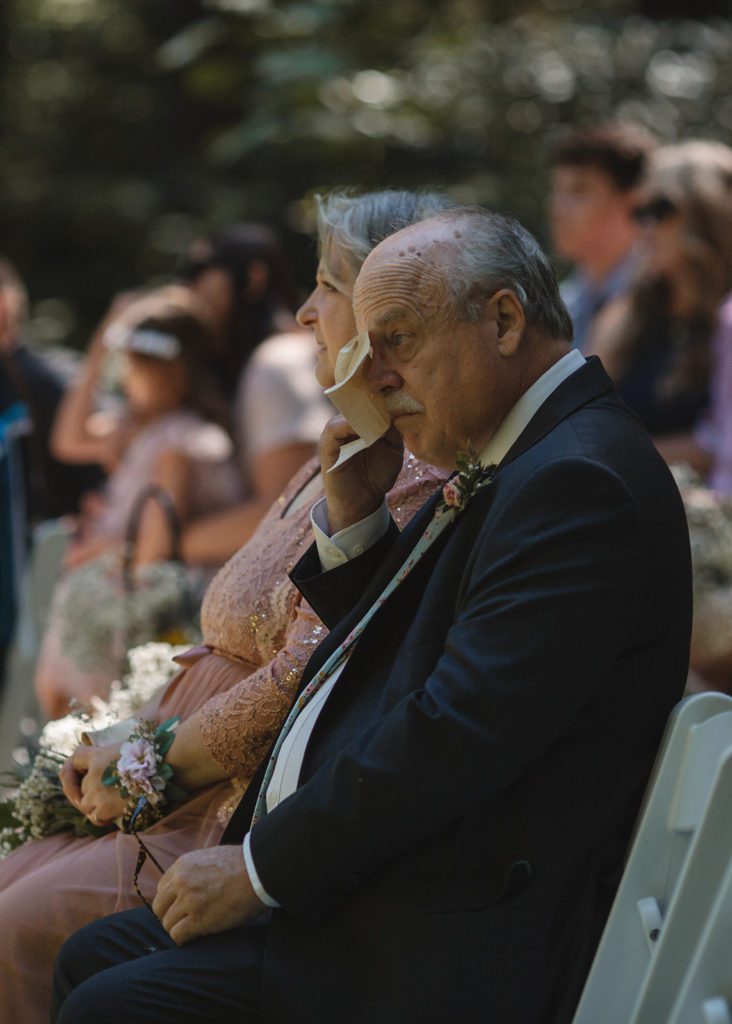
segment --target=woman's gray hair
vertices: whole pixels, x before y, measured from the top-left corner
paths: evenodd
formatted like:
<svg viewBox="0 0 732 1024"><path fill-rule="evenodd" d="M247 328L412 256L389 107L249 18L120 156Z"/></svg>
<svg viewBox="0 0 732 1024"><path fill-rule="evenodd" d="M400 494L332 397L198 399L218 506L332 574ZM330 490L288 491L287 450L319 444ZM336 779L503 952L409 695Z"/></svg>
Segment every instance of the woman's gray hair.
<svg viewBox="0 0 732 1024"><path fill-rule="evenodd" d="M532 327L551 338L560 338L571 341L573 336L572 321L560 295L555 272L536 239L514 218L490 212L478 207L457 209L439 214L439 219L454 223L456 239L450 261L448 281L454 297L455 312L459 319L474 323L480 319L484 300L503 288L513 291L523 306L528 326Z"/></svg>
<svg viewBox="0 0 732 1024"><path fill-rule="evenodd" d="M412 191L391 189L360 194L345 189L325 195L316 195L318 240L320 257L333 280L350 288L367 256L376 245L391 235L402 229L455 206L446 196L434 191ZM351 280L345 280L343 270L335 266L334 255L343 263Z"/></svg>

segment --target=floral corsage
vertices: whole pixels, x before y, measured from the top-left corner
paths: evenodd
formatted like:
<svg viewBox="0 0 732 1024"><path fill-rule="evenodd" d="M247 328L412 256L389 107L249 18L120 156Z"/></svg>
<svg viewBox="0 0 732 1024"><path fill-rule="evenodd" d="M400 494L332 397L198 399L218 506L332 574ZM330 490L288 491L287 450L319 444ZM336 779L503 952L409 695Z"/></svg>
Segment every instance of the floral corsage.
<svg viewBox="0 0 732 1024"><path fill-rule="evenodd" d="M456 462L458 472L446 482L442 489L442 498L437 507L437 513L442 514L452 510L456 513L463 511L472 497L483 487L491 481L496 469L495 465L483 466L474 450L470 446L467 452L458 452Z"/></svg>
<svg viewBox="0 0 732 1024"><path fill-rule="evenodd" d="M175 727L181 719L171 718L157 727L151 720L140 720L126 742L121 745L119 759L105 770L102 780L105 785L116 786L128 801L128 811L124 818L126 825L142 797L145 801L144 810L137 815L136 828L145 829L161 818L169 806L182 802L187 796L186 792L172 782L173 770L165 761L165 757L175 737Z"/></svg>

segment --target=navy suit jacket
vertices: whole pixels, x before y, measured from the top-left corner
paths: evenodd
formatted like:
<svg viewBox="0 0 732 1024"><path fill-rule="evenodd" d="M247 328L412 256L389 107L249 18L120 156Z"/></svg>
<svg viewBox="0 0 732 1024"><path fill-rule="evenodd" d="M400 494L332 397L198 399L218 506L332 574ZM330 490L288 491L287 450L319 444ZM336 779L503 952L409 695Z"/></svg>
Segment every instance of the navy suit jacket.
<svg viewBox="0 0 732 1024"><path fill-rule="evenodd" d="M598 360L591 360L551 394L503 461L490 485L476 496L370 622L324 707L308 745L297 790L252 829L252 851L263 885L283 906L272 914L263 966L262 1021L311 1022L557 1024L570 1021L619 877L621 862L668 713L684 691L691 615L690 561L684 512L672 478L637 419L620 400ZM292 578L332 630L307 666L303 686L382 589L418 538L430 516L433 500L400 536L394 527L375 547L349 564L323 574L313 548L295 568ZM239 841L247 829L259 780L254 779L224 838Z"/></svg>

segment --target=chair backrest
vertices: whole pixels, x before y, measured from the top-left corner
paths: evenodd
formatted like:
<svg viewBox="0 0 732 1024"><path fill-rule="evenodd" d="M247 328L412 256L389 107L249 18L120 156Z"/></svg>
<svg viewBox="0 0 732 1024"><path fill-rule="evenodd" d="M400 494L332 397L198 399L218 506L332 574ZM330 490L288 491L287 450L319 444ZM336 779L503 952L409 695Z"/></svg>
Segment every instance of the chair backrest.
<svg viewBox="0 0 732 1024"><path fill-rule="evenodd" d="M647 791L621 883L572 1024L628 1024L664 931L664 921L672 906L695 833L702 823L722 758L732 746L732 698L716 693L704 693L685 699L672 712Z"/></svg>
<svg viewBox="0 0 732 1024"><path fill-rule="evenodd" d="M677 884L677 892L666 918L661 939L628 1024L656 1024L660 1021L676 1024L707 1024L722 1021L732 1024L732 803L732 747L721 763L702 823L696 834L685 865Z"/></svg>

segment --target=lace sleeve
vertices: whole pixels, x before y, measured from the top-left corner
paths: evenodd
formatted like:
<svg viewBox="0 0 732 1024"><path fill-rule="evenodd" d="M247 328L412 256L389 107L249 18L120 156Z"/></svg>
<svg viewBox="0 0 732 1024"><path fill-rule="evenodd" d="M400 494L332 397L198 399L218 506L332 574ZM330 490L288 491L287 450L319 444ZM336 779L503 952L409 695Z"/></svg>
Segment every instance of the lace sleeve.
<svg viewBox="0 0 732 1024"><path fill-rule="evenodd" d="M299 599L288 627L286 643L273 659L231 689L210 699L201 709L201 733L203 742L212 756L231 777L248 778L254 773L275 737L290 707L304 668L314 650L328 632L326 628L304 599Z"/></svg>

